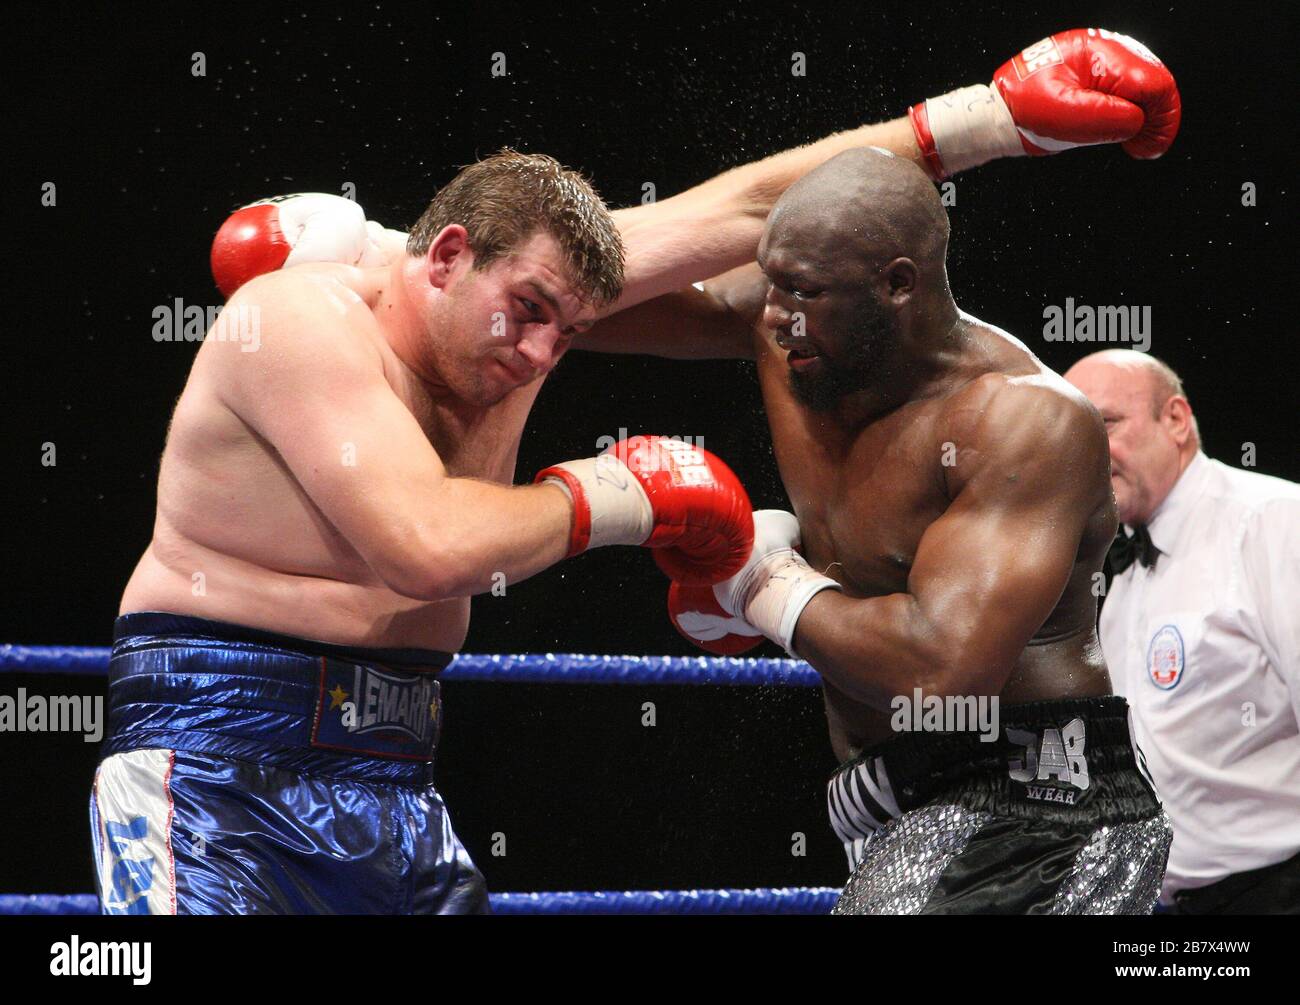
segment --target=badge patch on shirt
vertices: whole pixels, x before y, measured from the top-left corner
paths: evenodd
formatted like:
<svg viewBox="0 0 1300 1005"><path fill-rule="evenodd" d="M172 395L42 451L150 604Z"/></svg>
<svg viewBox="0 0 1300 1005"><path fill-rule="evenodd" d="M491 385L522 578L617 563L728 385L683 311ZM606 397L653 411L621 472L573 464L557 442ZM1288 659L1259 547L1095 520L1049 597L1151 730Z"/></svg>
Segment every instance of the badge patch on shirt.
<svg viewBox="0 0 1300 1005"><path fill-rule="evenodd" d="M1148 676L1154 685L1163 690L1170 690L1176 686L1182 678L1185 665L1185 649L1182 635L1174 625L1163 625L1153 636L1149 645L1147 655L1147 664Z"/></svg>

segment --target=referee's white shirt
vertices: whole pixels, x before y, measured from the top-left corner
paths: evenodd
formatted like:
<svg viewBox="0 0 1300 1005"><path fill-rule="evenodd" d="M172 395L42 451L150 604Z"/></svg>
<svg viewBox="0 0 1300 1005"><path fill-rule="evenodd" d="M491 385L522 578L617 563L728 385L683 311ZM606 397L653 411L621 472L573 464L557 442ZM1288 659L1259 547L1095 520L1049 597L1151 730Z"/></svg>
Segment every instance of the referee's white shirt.
<svg viewBox="0 0 1300 1005"><path fill-rule="evenodd" d="M1230 875L1284 861L1300 849L1300 484L1228 467L1198 452L1146 526L1160 554L1154 569L1135 563L1111 583L1100 617L1100 636L1115 690L1130 702L1136 736L1173 824L1174 838L1161 899L1167 903L1180 890L1204 886Z"/></svg>

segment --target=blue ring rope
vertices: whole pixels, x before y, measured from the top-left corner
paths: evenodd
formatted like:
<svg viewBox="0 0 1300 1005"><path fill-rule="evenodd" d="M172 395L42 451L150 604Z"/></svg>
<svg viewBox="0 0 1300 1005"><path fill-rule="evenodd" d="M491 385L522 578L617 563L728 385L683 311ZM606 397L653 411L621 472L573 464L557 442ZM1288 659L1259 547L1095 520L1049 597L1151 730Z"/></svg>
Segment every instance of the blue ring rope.
<svg viewBox="0 0 1300 1005"><path fill-rule="evenodd" d="M458 654L440 677L448 681L506 681L520 683L778 686L817 687L820 683L819 675L804 662L790 659L605 655L554 653L528 654L463 654ZM52 673L106 675L110 650L105 647L39 646L0 644L0 673Z"/></svg>
<svg viewBox="0 0 1300 1005"><path fill-rule="evenodd" d="M626 656L543 653L539 654L459 654L441 677L455 681L497 681L584 684L677 684L817 686L820 678L807 664L795 660L706 657ZM494 912L502 915L643 914L827 914L839 893L833 888L787 888L783 889L505 893L490 896ZM0 645L0 672L104 675L107 671L110 649L103 647ZM100 909L95 895L0 895L0 914L93 915Z"/></svg>
<svg viewBox="0 0 1300 1005"><path fill-rule="evenodd" d="M633 915L656 914L683 915L823 915L829 912L840 892L835 888L764 888L758 889L655 891L584 891L492 894L490 898L493 912L500 915ZM28 895L0 894L0 915L98 915L99 903L96 895Z"/></svg>

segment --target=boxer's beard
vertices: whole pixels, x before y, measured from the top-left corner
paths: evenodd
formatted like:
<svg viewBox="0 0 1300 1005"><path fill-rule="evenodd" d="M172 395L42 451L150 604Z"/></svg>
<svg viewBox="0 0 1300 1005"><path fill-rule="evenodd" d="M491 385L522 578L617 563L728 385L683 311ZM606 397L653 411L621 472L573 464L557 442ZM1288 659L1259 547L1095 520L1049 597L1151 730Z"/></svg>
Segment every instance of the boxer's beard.
<svg viewBox="0 0 1300 1005"><path fill-rule="evenodd" d="M802 373L791 370L789 376L790 386L797 399L807 407L816 411L828 410L846 396L880 383L888 376L881 366L896 340L897 324L893 314L873 297L865 300L857 312L849 334L835 354L822 353L822 365L816 373Z"/></svg>

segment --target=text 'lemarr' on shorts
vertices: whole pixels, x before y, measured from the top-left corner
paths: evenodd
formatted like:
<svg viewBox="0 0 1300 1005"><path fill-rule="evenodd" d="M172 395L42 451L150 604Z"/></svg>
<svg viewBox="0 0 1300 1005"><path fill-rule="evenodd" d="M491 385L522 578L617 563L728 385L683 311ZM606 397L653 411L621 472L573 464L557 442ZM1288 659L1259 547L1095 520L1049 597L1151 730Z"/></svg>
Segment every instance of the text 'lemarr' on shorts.
<svg viewBox="0 0 1300 1005"><path fill-rule="evenodd" d="M118 618L110 664L109 727L91 798L91 822L102 911L112 914L482 913L488 909L484 880L453 831L448 812L431 781L441 716L440 687L436 674L451 656L426 650L359 649L303 640L249 628L170 614L140 613Z"/></svg>

